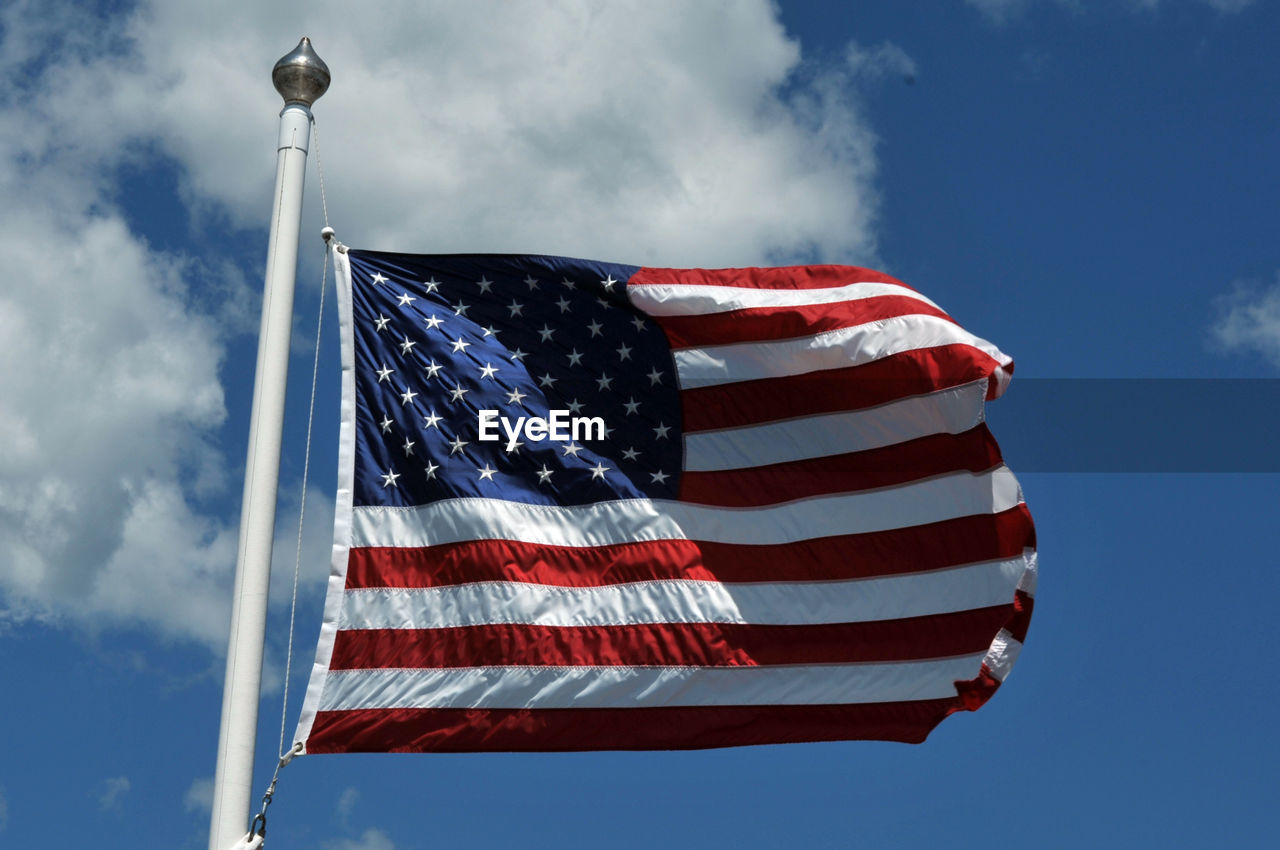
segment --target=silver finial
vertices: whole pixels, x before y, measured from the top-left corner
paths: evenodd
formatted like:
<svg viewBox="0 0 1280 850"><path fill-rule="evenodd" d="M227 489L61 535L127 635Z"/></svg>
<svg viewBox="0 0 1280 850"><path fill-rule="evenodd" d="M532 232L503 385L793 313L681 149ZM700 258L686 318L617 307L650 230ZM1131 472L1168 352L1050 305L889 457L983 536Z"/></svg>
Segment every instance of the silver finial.
<svg viewBox="0 0 1280 850"><path fill-rule="evenodd" d="M328 67L313 50L309 38L303 37L296 48L278 61L272 71L273 84L286 103L299 102L308 107L328 90L331 78Z"/></svg>

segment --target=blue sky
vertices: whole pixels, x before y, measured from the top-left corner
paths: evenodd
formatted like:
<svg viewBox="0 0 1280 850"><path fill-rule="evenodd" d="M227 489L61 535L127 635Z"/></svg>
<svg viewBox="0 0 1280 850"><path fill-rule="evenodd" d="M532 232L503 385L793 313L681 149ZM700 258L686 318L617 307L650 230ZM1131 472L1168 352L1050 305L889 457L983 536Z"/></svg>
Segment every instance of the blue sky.
<svg viewBox="0 0 1280 850"><path fill-rule="evenodd" d="M0 290L0 558L0 846L204 847L279 106L268 69L306 33L334 71L333 89L315 106L330 220L348 245L407 251L530 251L679 267L825 261L877 266L911 283L1017 359L1017 378L991 415L1038 523L1042 577L1028 645L1009 683L981 712L949 719L921 746L852 742L685 753L303 757L282 774L268 846L349 850L432 847L867 846L1258 846L1271 836L1280 739L1272 724L1277 696L1276 449L1243 421L1274 418L1280 351L1280 243L1275 234L1280 142L1280 11L1261 0L984 0L908 3L395 4L283 3L17 3L0 8L0 224L8 259ZM277 744L309 373L320 277L320 183L309 169L257 784L265 789ZM319 622L335 473L337 330L326 316L290 715L291 733ZM1072 388L1090 426L1073 435L1039 430L1035 405L1054 379L1169 379L1169 408L1207 423L1191 436L1151 415L1150 390ZM1110 428L1140 430L1133 458L1087 463ZM1258 448L1257 473L1202 458L1244 440ZM1215 395L1213 379L1254 379L1256 394L1233 383L1231 407ZM1076 439L1079 452L1054 465L1045 445Z"/></svg>

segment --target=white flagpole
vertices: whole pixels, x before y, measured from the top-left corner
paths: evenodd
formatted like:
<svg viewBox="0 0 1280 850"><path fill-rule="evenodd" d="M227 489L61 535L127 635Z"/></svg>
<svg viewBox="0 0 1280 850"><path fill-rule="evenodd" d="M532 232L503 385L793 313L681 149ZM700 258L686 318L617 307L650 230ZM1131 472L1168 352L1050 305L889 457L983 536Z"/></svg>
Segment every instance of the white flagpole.
<svg viewBox="0 0 1280 850"><path fill-rule="evenodd" d="M249 831L254 756L275 513L305 165L310 137L310 105L326 91L331 78L327 67L304 37L296 49L281 59L271 72L274 85L286 102L280 116L277 175L264 286L263 305L249 439L211 821L209 850L228 850Z"/></svg>

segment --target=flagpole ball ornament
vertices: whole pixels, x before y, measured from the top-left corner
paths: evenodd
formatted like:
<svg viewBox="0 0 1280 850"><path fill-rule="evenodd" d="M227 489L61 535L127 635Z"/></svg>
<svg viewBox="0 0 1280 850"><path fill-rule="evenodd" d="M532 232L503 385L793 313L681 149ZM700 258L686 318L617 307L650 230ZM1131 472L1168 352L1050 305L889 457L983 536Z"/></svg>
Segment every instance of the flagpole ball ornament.
<svg viewBox="0 0 1280 850"><path fill-rule="evenodd" d="M331 81L329 68L313 49L309 38L303 37L295 49L281 58L275 65L272 72L273 84L286 103L297 102L309 107L327 91Z"/></svg>

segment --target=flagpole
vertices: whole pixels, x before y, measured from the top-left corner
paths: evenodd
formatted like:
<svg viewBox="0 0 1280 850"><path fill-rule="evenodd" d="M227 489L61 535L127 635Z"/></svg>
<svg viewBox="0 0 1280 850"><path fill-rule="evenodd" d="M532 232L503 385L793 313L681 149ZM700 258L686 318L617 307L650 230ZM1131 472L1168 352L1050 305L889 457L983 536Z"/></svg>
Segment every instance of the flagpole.
<svg viewBox="0 0 1280 850"><path fill-rule="evenodd" d="M276 184L264 284L263 303L247 460L211 819L209 850L228 850L249 831L254 756L277 491L291 325L305 167L310 138L311 104L327 90L331 78L327 67L304 37L294 50L279 60L272 71L273 84L286 102L280 116Z"/></svg>

